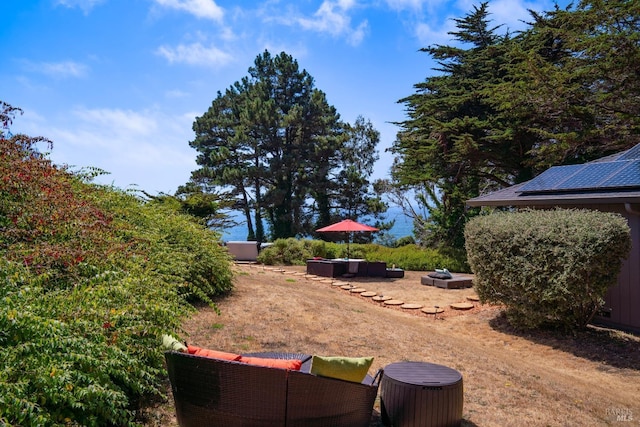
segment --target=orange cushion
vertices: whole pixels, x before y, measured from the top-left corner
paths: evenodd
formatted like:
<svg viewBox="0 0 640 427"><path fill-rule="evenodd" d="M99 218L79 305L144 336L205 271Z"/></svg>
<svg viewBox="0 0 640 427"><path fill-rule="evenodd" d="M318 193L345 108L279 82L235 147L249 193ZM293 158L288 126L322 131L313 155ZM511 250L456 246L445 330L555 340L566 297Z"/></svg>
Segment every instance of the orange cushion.
<svg viewBox="0 0 640 427"><path fill-rule="evenodd" d="M188 353L200 356L214 358L224 360L237 361L242 357L238 354L231 353L201 348L196 346L188 345L187 347Z"/></svg>
<svg viewBox="0 0 640 427"><path fill-rule="evenodd" d="M255 357L241 356L238 361L253 365L276 368L299 371L302 365L302 361L295 359L279 359L265 358Z"/></svg>

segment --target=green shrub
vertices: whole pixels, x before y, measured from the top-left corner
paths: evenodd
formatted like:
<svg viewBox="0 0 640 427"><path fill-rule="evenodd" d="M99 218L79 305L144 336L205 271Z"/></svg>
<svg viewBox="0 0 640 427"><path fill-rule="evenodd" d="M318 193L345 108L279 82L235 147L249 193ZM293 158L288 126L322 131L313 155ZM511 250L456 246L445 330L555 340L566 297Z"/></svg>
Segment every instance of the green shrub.
<svg viewBox="0 0 640 427"><path fill-rule="evenodd" d="M403 246L415 244L415 238L412 236L405 236L400 238L396 241L394 246L397 247L401 247Z"/></svg>
<svg viewBox="0 0 640 427"><path fill-rule="evenodd" d="M222 247L219 234L208 229L196 218L180 213L179 207L161 203L145 203L133 195L119 190L107 187L102 189L94 203L110 211L118 240L128 243L127 252L119 254L121 262L133 261L134 265L145 268L149 274L160 275L162 280L172 284L189 301L211 302L212 298L229 292L232 288L231 258L227 251Z"/></svg>
<svg viewBox="0 0 640 427"><path fill-rule="evenodd" d="M526 211L515 213L499 213L474 218L466 226L465 234L468 259L475 276L475 287L482 301L505 305L508 319L515 326L526 328L535 328L547 325L573 330L586 326L601 305L607 289L615 283L623 259L628 256L631 244L629 228L625 219L618 214L581 210L551 210L547 211Z"/></svg>
<svg viewBox="0 0 640 427"><path fill-rule="evenodd" d="M469 268L465 260L465 254L461 252L457 253L447 253L441 250L429 248L422 248L416 245L409 244L398 248L391 248L375 244L350 244L349 253L351 259L365 259L369 261L381 261L386 262L388 266L394 265L398 268L416 271L426 271L438 268L445 268L455 272L468 272ZM307 259L318 257L330 259L347 257L347 245L314 240L302 240L291 238L289 239L278 239L269 247L262 250L258 257L258 262L268 265L304 265Z"/></svg>
<svg viewBox="0 0 640 427"><path fill-rule="evenodd" d="M276 239L273 244L261 250L257 258L258 262L269 265L304 265L305 261L313 256L310 244L306 244L305 241L293 238L286 239ZM322 252L322 248L317 246L315 251Z"/></svg>
<svg viewBox="0 0 640 427"><path fill-rule="evenodd" d="M162 394L163 356L158 349L158 337L165 331L179 329L181 319L191 310L173 290L162 283L153 283L148 278L116 272L105 272L90 279L83 279L72 288L53 291L45 288L47 277L34 276L24 267L0 258L0 332L0 358L3 362L0 371L0 424L49 426L58 425L134 425L135 411L143 397Z"/></svg>
<svg viewBox="0 0 640 427"><path fill-rule="evenodd" d="M165 334L177 335L183 318L194 311L189 302L196 300L211 301L213 297L229 291L232 286L231 261L217 234L207 230L203 224L167 205L147 203L130 193L87 183L82 177L57 168L31 147L39 140L20 135L5 140L0 125L0 316L0 425L41 426L122 426L137 425L140 404L165 392L165 375L160 337Z"/></svg>
<svg viewBox="0 0 640 427"><path fill-rule="evenodd" d="M385 246L375 245L366 245L366 259L372 261L380 260L386 262L388 266L394 265L398 268L413 271L431 271L437 268L446 268L453 272L468 272L469 268L466 263L464 254L454 251L446 252L442 249L428 248L424 248L414 244L409 244L396 248L390 248Z"/></svg>

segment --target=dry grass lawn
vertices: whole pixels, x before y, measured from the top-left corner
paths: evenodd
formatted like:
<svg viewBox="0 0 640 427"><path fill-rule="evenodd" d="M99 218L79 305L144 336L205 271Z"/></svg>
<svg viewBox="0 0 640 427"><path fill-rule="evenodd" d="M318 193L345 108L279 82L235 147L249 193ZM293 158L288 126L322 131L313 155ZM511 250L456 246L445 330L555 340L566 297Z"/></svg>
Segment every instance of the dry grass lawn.
<svg viewBox="0 0 640 427"><path fill-rule="evenodd" d="M449 304L468 301L474 294L473 289L447 290L421 285L420 278L425 272L407 272L402 279L348 279L354 285L413 304L443 307L445 311L437 316L425 314L421 310L391 307L343 289L331 280L304 276L304 267L266 268L262 266L238 264L234 292L218 302L221 316L209 308L202 308L198 314L184 323L185 335L191 344L234 352L281 351L326 355L355 356L376 356L370 374L390 363L404 360L425 361L451 366L462 373L464 384L464 426L571 426L640 425L640 338L608 329L592 328L573 338L550 332L520 333L512 330L503 319L498 308L476 305L473 309L465 311L452 310ZM159 424L177 426L170 400L158 412ZM376 401L371 427L381 425L379 418L379 401ZM633 422L620 422L617 415L632 416Z"/></svg>

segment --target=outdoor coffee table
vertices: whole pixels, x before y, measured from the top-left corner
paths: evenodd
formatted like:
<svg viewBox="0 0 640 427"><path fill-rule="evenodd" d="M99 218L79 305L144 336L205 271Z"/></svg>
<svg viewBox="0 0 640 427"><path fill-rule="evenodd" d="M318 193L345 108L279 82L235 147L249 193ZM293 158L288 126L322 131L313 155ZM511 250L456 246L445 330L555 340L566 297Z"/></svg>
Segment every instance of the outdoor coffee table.
<svg viewBox="0 0 640 427"><path fill-rule="evenodd" d="M407 361L394 363L385 366L380 388L382 422L387 426L402 427L459 426L462 420L463 402L463 383L462 376L458 371L448 367L432 363Z"/></svg>

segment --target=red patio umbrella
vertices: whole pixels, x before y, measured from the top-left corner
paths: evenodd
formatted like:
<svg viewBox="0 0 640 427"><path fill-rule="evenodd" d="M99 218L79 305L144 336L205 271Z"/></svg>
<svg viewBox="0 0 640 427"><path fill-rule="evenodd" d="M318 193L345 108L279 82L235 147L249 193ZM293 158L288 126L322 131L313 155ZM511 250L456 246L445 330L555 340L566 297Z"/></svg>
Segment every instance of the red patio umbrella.
<svg viewBox="0 0 640 427"><path fill-rule="evenodd" d="M370 232L379 231L379 229L374 227L359 223L350 219L346 219L339 222L332 224L328 226L317 229L316 232L343 232L347 233L347 257L349 257L350 251L349 243L349 239L350 233L355 232Z"/></svg>

